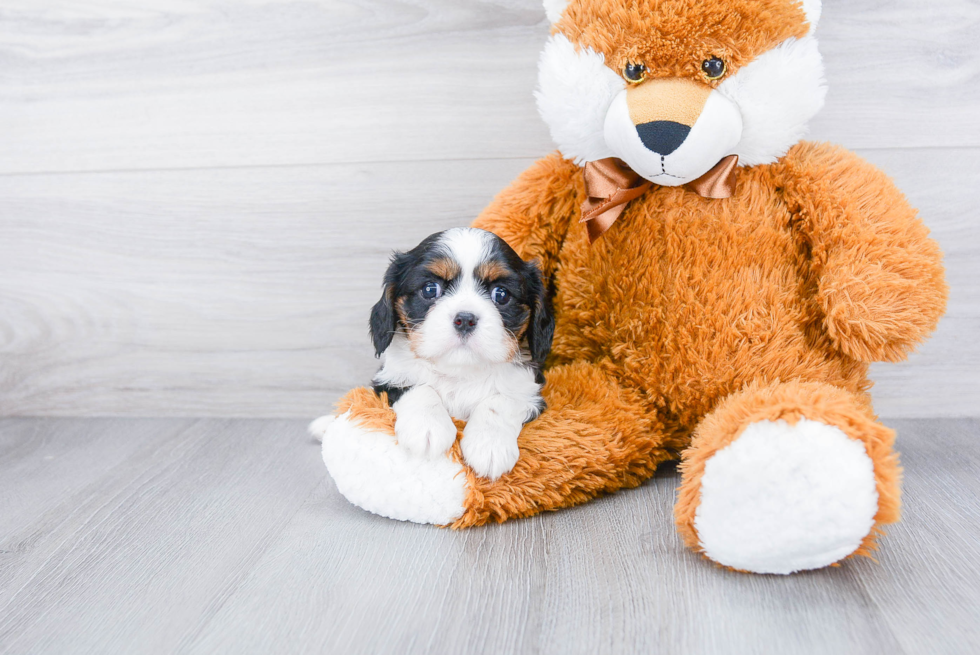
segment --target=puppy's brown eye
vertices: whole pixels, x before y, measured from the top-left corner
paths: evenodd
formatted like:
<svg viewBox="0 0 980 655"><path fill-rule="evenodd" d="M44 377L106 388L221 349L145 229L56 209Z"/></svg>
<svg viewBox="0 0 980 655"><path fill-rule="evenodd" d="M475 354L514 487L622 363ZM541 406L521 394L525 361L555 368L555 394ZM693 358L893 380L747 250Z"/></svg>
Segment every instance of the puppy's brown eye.
<svg viewBox="0 0 980 655"><path fill-rule="evenodd" d="M721 58L713 57L704 61L701 66L702 71L708 79L713 80L719 79L725 74L727 67L725 63Z"/></svg>
<svg viewBox="0 0 980 655"><path fill-rule="evenodd" d="M493 288L491 292L491 298L494 303L498 305L506 305L510 298L510 293L507 289L498 286Z"/></svg>
<svg viewBox="0 0 980 655"><path fill-rule="evenodd" d="M638 84L644 80L647 70L643 64L639 64L627 63L624 67L623 76L630 84Z"/></svg>
<svg viewBox="0 0 980 655"><path fill-rule="evenodd" d="M431 300L438 298L442 295L442 286L436 282L429 282L421 289L420 294L424 299Z"/></svg>

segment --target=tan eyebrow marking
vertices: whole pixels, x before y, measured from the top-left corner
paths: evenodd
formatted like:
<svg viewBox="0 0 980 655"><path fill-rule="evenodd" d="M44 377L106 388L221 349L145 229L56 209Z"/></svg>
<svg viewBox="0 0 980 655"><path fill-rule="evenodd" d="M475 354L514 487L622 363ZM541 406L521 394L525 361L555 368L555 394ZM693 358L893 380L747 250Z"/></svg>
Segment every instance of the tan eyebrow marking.
<svg viewBox="0 0 980 655"><path fill-rule="evenodd" d="M508 268L499 262L493 261L481 263L476 270L477 277L485 281L491 282L507 276L510 272Z"/></svg>
<svg viewBox="0 0 980 655"><path fill-rule="evenodd" d="M460 273L460 268L457 262L450 258L441 258L433 261L426 266L426 269L442 279L447 281L455 279Z"/></svg>

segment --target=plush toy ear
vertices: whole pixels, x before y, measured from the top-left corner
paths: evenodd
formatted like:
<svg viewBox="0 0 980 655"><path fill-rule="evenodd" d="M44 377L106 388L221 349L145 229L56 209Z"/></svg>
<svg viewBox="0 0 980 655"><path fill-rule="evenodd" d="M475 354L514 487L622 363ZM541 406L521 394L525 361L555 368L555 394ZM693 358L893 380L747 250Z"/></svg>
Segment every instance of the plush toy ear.
<svg viewBox="0 0 980 655"><path fill-rule="evenodd" d="M527 338L532 361L539 370L543 367L551 348L555 326L551 300L543 282L537 261L527 263L526 277L528 281L527 285L531 307L531 313Z"/></svg>
<svg viewBox="0 0 980 655"><path fill-rule="evenodd" d="M384 277L384 289L381 298L372 309L369 324L370 332L376 352L376 357L380 357L390 345L398 326L398 320L394 305L397 285L410 258L404 253L395 253L387 270Z"/></svg>
<svg viewBox="0 0 980 655"><path fill-rule="evenodd" d="M818 24L822 10L822 0L799 0L799 1L803 8L810 26L810 32L812 35Z"/></svg>
<svg viewBox="0 0 980 655"><path fill-rule="evenodd" d="M568 4L568 0L543 0L543 3L548 20L553 24L557 22L560 18L562 13Z"/></svg>

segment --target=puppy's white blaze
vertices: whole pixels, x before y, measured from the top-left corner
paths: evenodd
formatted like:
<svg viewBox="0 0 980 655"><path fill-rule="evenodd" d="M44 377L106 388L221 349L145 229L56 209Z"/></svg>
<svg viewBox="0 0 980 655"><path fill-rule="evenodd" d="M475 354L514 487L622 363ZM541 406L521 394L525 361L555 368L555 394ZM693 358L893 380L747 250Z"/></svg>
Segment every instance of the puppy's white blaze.
<svg viewBox="0 0 980 655"><path fill-rule="evenodd" d="M540 57L538 85L535 94L538 110L563 156L580 164L613 156L613 152L607 144L603 133L606 114L613 100L625 87L626 83L620 76L605 65L604 56L587 47L577 48L564 34L558 33L549 38Z"/></svg>
<svg viewBox="0 0 980 655"><path fill-rule="evenodd" d="M461 267L463 275L472 279L475 275L476 268L488 258L492 244L492 238L489 233L475 228L459 227L445 231L439 240L440 249L455 260Z"/></svg>
<svg viewBox="0 0 980 655"><path fill-rule="evenodd" d="M701 176L731 152L740 139L742 132L742 122L737 107L725 97L714 91L710 94L699 118L680 147L672 153L664 157L648 149L642 142L630 117L625 90L617 96L609 110L605 124L605 133L607 142L619 157L644 178L662 186L679 186L690 182Z"/></svg>
<svg viewBox="0 0 980 655"><path fill-rule="evenodd" d="M743 124L741 140L732 153L739 155L741 166L752 166L775 162L806 135L809 121L822 109L827 91L822 60L816 37L808 36L800 39L791 38L759 57L720 85L716 92L725 96L739 108Z"/></svg>

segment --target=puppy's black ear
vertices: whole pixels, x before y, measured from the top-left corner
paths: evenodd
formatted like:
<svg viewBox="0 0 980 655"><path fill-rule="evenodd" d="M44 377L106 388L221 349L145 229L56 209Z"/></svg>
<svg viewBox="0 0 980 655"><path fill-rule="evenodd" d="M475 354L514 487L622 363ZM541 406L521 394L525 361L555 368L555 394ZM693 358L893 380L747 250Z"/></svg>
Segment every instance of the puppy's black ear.
<svg viewBox="0 0 980 655"><path fill-rule="evenodd" d="M529 299L531 310L530 324L527 336L532 362L541 370L550 351L554 333L555 323L550 295L543 282L538 261L527 262L525 275L528 283Z"/></svg>
<svg viewBox="0 0 980 655"><path fill-rule="evenodd" d="M370 332L376 353L376 357L380 357L383 352L390 346L397 326L397 321L392 302L393 289L386 286L383 296L373 307L370 318Z"/></svg>
<svg viewBox="0 0 980 655"><path fill-rule="evenodd" d="M384 290L381 298L372 309L369 322L370 332L376 353L376 357L380 357L390 345L398 326L398 320L394 305L398 283L408 263L408 256L404 253L395 253L392 257L391 262L384 276Z"/></svg>

